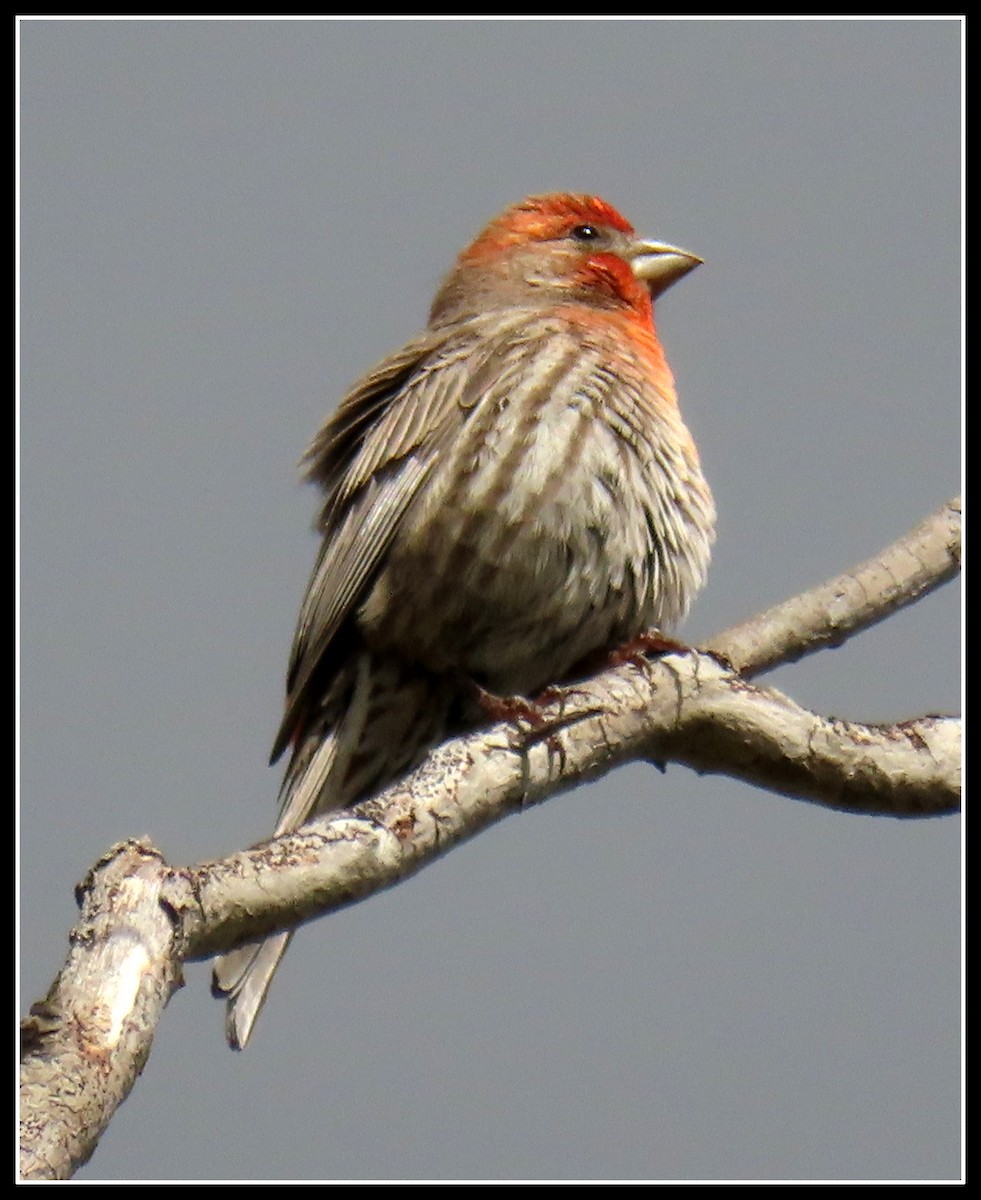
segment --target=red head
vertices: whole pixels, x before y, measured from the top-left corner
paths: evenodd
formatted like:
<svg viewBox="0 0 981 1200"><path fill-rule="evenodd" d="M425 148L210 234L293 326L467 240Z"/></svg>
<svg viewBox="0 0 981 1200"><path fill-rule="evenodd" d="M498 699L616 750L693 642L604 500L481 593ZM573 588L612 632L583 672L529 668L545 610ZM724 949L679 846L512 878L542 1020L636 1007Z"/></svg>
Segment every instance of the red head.
<svg viewBox="0 0 981 1200"><path fill-rule="evenodd" d="M576 303L607 309L632 309L642 320L651 321L651 300L702 260L669 244L639 239L626 218L599 197L558 193L528 198L506 210L488 224L469 247L462 252L432 305L431 322L441 323L490 309Z"/></svg>

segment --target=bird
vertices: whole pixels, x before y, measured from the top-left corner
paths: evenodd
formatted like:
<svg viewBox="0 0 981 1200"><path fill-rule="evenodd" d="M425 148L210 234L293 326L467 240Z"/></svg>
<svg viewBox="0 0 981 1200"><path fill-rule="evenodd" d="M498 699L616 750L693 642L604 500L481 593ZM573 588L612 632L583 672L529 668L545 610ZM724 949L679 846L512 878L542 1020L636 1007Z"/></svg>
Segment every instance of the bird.
<svg viewBox="0 0 981 1200"><path fill-rule="evenodd" d="M319 553L301 606L289 661L284 711L271 761L288 751L275 836L294 830L314 816L351 806L404 775L444 738L482 723L476 696L527 697L574 680L585 664L650 630L673 630L705 582L717 516L694 439L681 418L674 379L655 327L653 301L703 260L672 244L640 237L616 208L594 194L554 193L527 197L491 220L459 256L437 290L425 329L356 382L315 436L301 464L321 492ZM225 1033L232 1048L243 1049L292 933L283 931L216 959L212 990L227 1001Z"/></svg>

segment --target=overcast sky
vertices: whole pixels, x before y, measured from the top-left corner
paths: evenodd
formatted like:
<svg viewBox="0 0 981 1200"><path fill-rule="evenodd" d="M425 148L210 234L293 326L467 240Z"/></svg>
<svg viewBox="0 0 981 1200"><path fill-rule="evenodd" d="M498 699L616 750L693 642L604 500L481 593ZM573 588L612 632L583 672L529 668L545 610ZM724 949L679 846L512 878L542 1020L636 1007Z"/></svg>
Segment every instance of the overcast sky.
<svg viewBox="0 0 981 1200"><path fill-rule="evenodd" d="M295 461L350 382L420 328L441 273L489 217L526 194L555 189L598 192L645 233L683 244L706 261L659 303L659 325L720 511L711 579L682 633L694 642L876 552L960 489L961 22L955 21L21 21L21 173L21 1011L45 991L65 956L74 883L114 840L147 833L175 865L234 851L271 830L280 770L267 768L296 613L316 550L313 492L298 483ZM79 1179L953 1179L960 1175L960 820L907 821L836 814L722 779L635 766L503 822L398 888L300 931L246 1053L228 1051L206 964L192 964L163 1019L147 1069ZM822 713L875 722L960 708L960 593L955 584L869 633L766 680Z"/></svg>

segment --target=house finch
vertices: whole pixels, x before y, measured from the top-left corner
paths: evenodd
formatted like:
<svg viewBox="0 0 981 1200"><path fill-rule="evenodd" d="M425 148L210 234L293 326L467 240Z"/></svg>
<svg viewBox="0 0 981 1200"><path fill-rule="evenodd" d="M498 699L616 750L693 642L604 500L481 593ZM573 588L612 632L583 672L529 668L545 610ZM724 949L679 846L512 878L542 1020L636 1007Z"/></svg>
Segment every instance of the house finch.
<svg viewBox="0 0 981 1200"><path fill-rule="evenodd" d="M324 541L301 608L287 675L285 714L273 748L273 761L290 746L276 834L292 830L316 814L348 806L405 773L437 741L480 720L474 684L497 696L528 695L575 677L577 665L650 629L668 630L684 615L705 577L714 531L714 506L693 441L678 412L674 381L654 327L652 300L701 261L675 246L641 239L615 209L595 196L556 194L526 199L495 218L459 257L435 297L426 330L358 381L316 436L305 458L308 476L325 494L318 526ZM228 997L227 1035L232 1046L243 1047L290 934L282 933L231 952L215 965L215 991Z"/></svg>

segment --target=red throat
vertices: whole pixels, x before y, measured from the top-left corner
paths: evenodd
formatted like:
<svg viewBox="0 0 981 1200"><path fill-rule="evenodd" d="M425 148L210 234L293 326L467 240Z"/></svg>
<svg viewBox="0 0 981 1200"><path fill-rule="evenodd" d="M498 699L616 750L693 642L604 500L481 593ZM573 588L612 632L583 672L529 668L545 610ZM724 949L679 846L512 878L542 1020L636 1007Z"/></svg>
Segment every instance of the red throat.
<svg viewBox="0 0 981 1200"><path fill-rule="evenodd" d="M644 324L653 324L653 306L650 293L646 285L635 276L629 264L617 255L608 253L593 254L585 259L576 275L576 283L607 305L612 301L629 307Z"/></svg>

